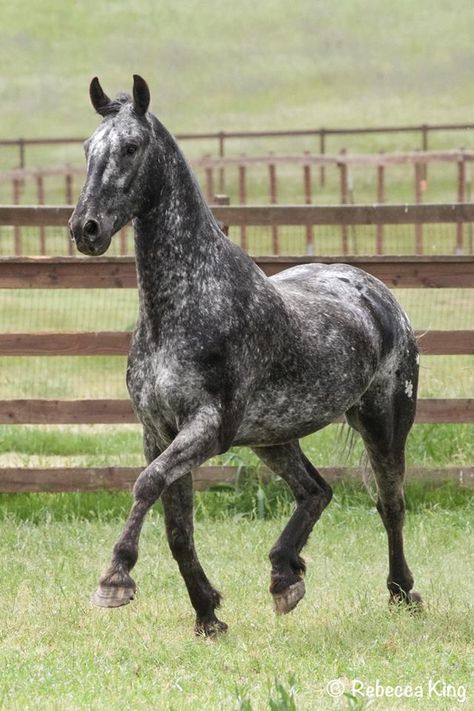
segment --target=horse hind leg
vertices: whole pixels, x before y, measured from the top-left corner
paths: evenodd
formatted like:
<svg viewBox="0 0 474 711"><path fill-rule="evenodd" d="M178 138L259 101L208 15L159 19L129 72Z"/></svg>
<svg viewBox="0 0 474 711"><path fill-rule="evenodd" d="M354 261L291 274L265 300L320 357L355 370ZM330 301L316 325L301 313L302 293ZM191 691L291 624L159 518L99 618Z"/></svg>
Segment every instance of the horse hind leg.
<svg viewBox="0 0 474 711"><path fill-rule="evenodd" d="M412 590L413 584L413 577L405 558L403 538L403 528L405 512L405 504L403 491L405 468L405 442L415 417L417 380L415 371L413 379L407 381L398 374L395 383L386 381L375 381L364 395L360 402L346 413L349 424L357 430L362 436L375 478L377 487L377 509L382 519L388 537L389 571L387 582L391 602L421 603L421 596Z"/></svg>
<svg viewBox="0 0 474 711"><path fill-rule="evenodd" d="M274 473L280 476L286 481L295 497L297 505L287 525L271 550L269 556L272 565L270 591L273 597L276 614L284 614L293 610L305 594L305 586L302 577L305 571L305 563L299 555L321 513L331 500L332 494L331 488L319 474L302 452L298 441L282 445L255 447L254 452Z"/></svg>

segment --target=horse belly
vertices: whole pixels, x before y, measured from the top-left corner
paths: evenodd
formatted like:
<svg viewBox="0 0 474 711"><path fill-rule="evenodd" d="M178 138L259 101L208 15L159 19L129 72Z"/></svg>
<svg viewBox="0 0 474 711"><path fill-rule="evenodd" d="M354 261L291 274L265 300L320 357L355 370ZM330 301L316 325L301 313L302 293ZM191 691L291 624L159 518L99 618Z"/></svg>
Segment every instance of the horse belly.
<svg viewBox="0 0 474 711"><path fill-rule="evenodd" d="M335 421L360 398L364 388L349 388L343 392L310 391L306 389L276 392L269 389L260 394L247 406L245 414L236 434L235 444L266 444L287 441L305 436L322 428Z"/></svg>
<svg viewBox="0 0 474 711"><path fill-rule="evenodd" d="M324 359L321 363L308 364L295 375L279 383L268 382L248 400L244 415L236 436L235 444L260 444L280 442L302 437L323 428L336 420L358 401L369 385L377 368L374 360L362 357L362 353L357 354L338 352L337 357Z"/></svg>

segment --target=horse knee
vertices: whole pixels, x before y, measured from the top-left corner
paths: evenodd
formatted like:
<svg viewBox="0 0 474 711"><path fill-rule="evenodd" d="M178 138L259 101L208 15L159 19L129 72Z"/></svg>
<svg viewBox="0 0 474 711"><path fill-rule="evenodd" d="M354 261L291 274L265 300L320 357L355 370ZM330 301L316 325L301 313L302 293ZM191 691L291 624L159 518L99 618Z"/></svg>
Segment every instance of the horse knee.
<svg viewBox="0 0 474 711"><path fill-rule="evenodd" d="M160 496L164 487L164 481L162 476L155 470L154 472L149 465L138 477L133 488L133 493L135 501L143 502L152 505Z"/></svg>

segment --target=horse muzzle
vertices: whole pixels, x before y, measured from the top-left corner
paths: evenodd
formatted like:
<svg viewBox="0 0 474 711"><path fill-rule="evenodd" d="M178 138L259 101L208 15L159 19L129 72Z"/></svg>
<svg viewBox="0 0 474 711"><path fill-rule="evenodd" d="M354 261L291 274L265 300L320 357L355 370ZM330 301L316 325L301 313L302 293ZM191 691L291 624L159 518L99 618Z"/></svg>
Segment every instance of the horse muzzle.
<svg viewBox="0 0 474 711"><path fill-rule="evenodd" d="M89 256L99 256L105 253L110 245L112 234L111 230L107 228L96 219L90 216L81 217L74 212L68 223L71 240L75 243L77 248L80 252Z"/></svg>

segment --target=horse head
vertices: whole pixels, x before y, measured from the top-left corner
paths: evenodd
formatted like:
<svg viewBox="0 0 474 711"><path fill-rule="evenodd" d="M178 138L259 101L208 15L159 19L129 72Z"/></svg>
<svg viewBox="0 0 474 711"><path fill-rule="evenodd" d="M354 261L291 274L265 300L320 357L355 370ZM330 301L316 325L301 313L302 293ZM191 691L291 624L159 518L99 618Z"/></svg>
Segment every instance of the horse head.
<svg viewBox="0 0 474 711"><path fill-rule="evenodd" d="M106 252L115 233L137 215L148 212L156 201L157 178L149 173L160 170L160 163L155 126L159 122L147 113L150 101L150 92L145 80L134 74L133 95L121 94L111 100L104 92L96 76L90 83L90 98L93 106L103 121L84 145L87 161L87 176L77 204L69 223L70 234L80 252L89 255L97 256Z"/></svg>

